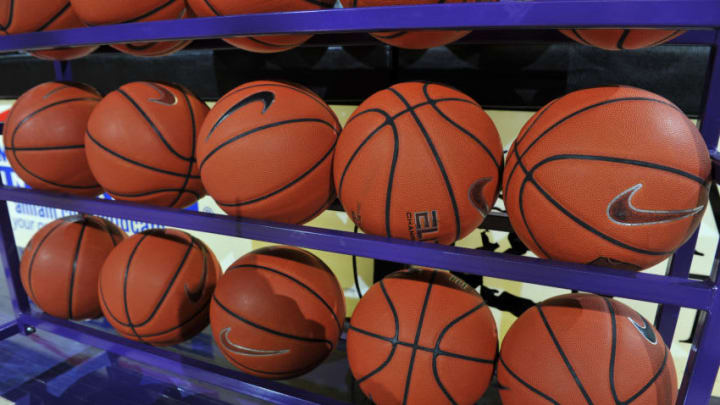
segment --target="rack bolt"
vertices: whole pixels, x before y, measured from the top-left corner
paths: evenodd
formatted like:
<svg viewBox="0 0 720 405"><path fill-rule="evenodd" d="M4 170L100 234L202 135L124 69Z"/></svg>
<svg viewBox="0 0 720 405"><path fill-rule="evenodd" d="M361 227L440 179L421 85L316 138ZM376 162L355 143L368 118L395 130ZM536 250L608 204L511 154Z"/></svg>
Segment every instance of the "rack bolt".
<svg viewBox="0 0 720 405"><path fill-rule="evenodd" d="M31 326L26 326L25 329L26 334L32 334L36 332L36 331L35 327Z"/></svg>

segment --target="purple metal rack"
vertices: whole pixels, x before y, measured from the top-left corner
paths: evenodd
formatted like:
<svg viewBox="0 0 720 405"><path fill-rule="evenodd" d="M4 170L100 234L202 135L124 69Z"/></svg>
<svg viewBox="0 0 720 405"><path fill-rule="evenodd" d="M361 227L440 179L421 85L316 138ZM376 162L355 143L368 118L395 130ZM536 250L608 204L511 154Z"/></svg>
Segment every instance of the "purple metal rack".
<svg viewBox="0 0 720 405"><path fill-rule="evenodd" d="M712 340L720 338L720 296L717 269L720 252L717 248L710 281L690 280L688 276L697 234L692 237L673 257L666 276L661 276L497 254L482 251L433 245L309 227L282 224L111 201L83 198L0 186L0 256L7 279L16 320L0 325L0 339L41 329L200 380L275 403L288 404L332 403L336 401L275 382L263 380L164 350L126 340L81 324L57 319L32 312L19 280L18 269L19 260L6 201L14 201L172 226L233 236L382 259L655 302L662 304L655 323L666 342L671 343L680 307L699 309L702 314L678 397L677 404L696 405L708 403L720 363L720 346ZM716 55L720 42L720 0L674 0L546 1L515 1L279 13L128 24L16 35L0 38L0 52L61 46L153 40L286 33L318 33L333 34L363 31L428 28L527 29L573 27L675 27L700 31L687 35L683 43L694 42L713 46L701 130L709 149L715 152L720 134L720 61ZM69 79L71 75L69 64L56 63L56 79ZM712 152L715 178L720 177L720 155ZM498 38L505 41L515 38L506 32ZM492 40L492 32L483 34L482 41Z"/></svg>

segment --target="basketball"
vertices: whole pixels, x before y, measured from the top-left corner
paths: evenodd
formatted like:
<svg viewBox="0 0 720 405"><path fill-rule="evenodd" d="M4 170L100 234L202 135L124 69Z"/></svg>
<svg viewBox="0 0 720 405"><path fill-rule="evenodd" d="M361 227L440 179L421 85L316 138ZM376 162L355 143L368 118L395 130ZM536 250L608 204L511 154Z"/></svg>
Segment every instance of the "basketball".
<svg viewBox="0 0 720 405"><path fill-rule="evenodd" d="M472 31L460 30L420 30L418 31L399 31L381 32L369 33L375 38L385 43L396 47L408 49L426 49L439 46L443 46L458 40L470 33ZM440 0L340 0L344 8L376 6L410 5L419 4L453 3L466 2L462 0L450 0L446 1ZM496 1L494 0L483 0L486 1Z"/></svg>
<svg viewBox="0 0 720 405"><path fill-rule="evenodd" d="M473 404L481 398L492 378L497 350L498 338L494 318L478 292L463 281L447 272L420 268L395 272L373 285L360 301L353 314L347 337L347 354L351 371L363 392L376 404Z"/></svg>
<svg viewBox="0 0 720 405"><path fill-rule="evenodd" d="M0 35L5 35L73 28L78 28L83 26L70 5L69 0L25 0L21 1L9 0L0 0ZM70 47L30 51L30 54L42 59L53 60L70 60L86 56L96 50L99 46Z"/></svg>
<svg viewBox="0 0 720 405"><path fill-rule="evenodd" d="M20 276L24 289L33 302L45 312L59 318L80 320L97 317L101 315L97 286L100 270L109 252L126 237L123 231L107 220L97 217L85 215L76 215L58 219L42 227L32 238L23 252L20 264Z"/></svg>
<svg viewBox="0 0 720 405"><path fill-rule="evenodd" d="M232 264L218 283L210 310L210 320L214 338L223 355L235 366L246 373L270 379L286 379L306 373L322 362L338 344L345 316L344 296L339 284L331 270L317 257L304 250L287 246L274 246L259 249L245 255Z"/></svg>
<svg viewBox="0 0 720 405"><path fill-rule="evenodd" d="M319 215L335 198L332 182L332 160L340 125L334 113L320 97L304 87L281 82L257 81L239 86L222 97L209 113L200 131L197 156L203 184L208 192L225 212L231 215L289 223L302 224Z"/></svg>
<svg viewBox="0 0 720 405"><path fill-rule="evenodd" d="M499 392L504 405L522 405L538 403L571 404L594 404L673 405L677 394L677 379L673 359L661 336L653 325L628 306L618 301L590 294L581 293L558 296L545 301L528 310L513 323L503 340L498 369Z"/></svg>
<svg viewBox="0 0 720 405"><path fill-rule="evenodd" d="M639 49L657 46L667 42L683 34L686 31L676 30L642 29L572 29L559 31L574 41L581 44L595 47L607 50L628 50Z"/></svg>
<svg viewBox="0 0 720 405"><path fill-rule="evenodd" d="M208 111L208 107L188 90L180 85L155 82L132 82L105 96L90 116L85 142L88 163L97 180L114 199L171 207L186 207L205 195L195 159L197 132Z"/></svg>
<svg viewBox="0 0 720 405"><path fill-rule="evenodd" d="M443 85L424 82L405 82L376 93L364 101L351 116L338 140L334 162L334 181L340 201L355 223L366 233L406 239L450 244L466 236L482 222L494 204L499 190L499 179L502 162L502 145L497 131L491 119L473 99L458 90Z"/></svg>
<svg viewBox="0 0 720 405"><path fill-rule="evenodd" d="M309 10L332 8L335 2L334 0L293 0L273 1L252 0L248 1L222 0L188 0L188 4L198 17L206 17L275 12ZM272 35L224 38L226 42L238 48L248 51L260 53L273 53L287 51L300 45L313 36L309 34L298 34L294 35Z"/></svg>
<svg viewBox="0 0 720 405"><path fill-rule="evenodd" d="M204 329L208 324L209 306L215 286L221 274L221 270L216 258L203 242L184 232L166 229L145 231L126 239L111 251L101 270L98 286L102 311L108 321L120 335L126 338L155 345L170 345L179 343L192 337Z"/></svg>
<svg viewBox="0 0 720 405"><path fill-rule="evenodd" d="M28 185L36 189L88 196L95 196L101 192L101 188L91 172L86 159L83 139L89 116L102 97L93 87L81 83L61 82L47 82L32 88L19 97L12 107L3 130L4 134L3 140L8 160L16 174Z"/></svg>
<svg viewBox="0 0 720 405"><path fill-rule="evenodd" d="M645 269L666 259L691 236L698 226L708 201L711 168L709 154L699 131L678 107L660 96L641 89L619 86L594 88L573 92L548 104L528 121L508 152L504 177L504 202L513 228L524 244L540 257L558 260L634 270Z"/></svg>
<svg viewBox="0 0 720 405"><path fill-rule="evenodd" d="M90 26L138 22L144 22L186 18L190 16L187 9L185 0L150 0L116 1L78 0L70 0L77 14L83 22ZM110 45L121 52L139 56L159 56L168 55L184 48L193 41L187 40L180 41L142 42Z"/></svg>

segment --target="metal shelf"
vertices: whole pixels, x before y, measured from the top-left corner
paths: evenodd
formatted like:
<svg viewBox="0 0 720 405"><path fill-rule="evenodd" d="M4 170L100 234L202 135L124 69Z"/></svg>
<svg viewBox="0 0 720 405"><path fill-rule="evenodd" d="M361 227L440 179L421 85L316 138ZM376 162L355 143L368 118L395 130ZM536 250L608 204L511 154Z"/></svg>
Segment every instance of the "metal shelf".
<svg viewBox="0 0 720 405"><path fill-rule="evenodd" d="M685 278L661 276L600 267L513 256L479 250L438 245L304 226L292 225L212 214L115 201L80 197L17 188L1 187L0 200L13 201L70 210L90 214L129 219L156 224L237 237L386 260L408 264L419 265L518 281L617 296L699 309L709 309L714 292L710 283ZM617 285L624 286L620 292Z"/></svg>
<svg viewBox="0 0 720 405"><path fill-rule="evenodd" d="M575 27L622 27L629 26L655 28L711 29L720 25L720 2L713 0L695 0L673 1L666 0L570 1L540 0L442 4L407 6L355 8L256 14L123 24L12 35L0 38L0 52L64 46L88 45L158 40L192 39L272 34L303 33L325 34L370 31L422 29L499 29L503 28L524 29Z"/></svg>

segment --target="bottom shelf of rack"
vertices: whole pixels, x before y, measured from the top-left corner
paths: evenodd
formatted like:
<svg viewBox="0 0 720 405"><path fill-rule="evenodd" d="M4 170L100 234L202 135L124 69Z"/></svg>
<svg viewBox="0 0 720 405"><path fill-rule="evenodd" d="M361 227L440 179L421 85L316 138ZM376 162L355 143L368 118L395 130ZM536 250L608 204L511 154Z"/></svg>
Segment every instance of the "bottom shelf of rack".
<svg viewBox="0 0 720 405"><path fill-rule="evenodd" d="M54 334L128 358L189 379L205 382L226 389L271 403L299 405L322 404L342 404L346 402L304 390L282 382L258 378L247 374L173 351L125 339L115 334L76 322L59 319L41 313L25 314L19 320L19 324Z"/></svg>
<svg viewBox="0 0 720 405"><path fill-rule="evenodd" d="M13 201L57 208L89 214L129 219L161 225L308 248L411 264L563 288L705 310L709 309L713 295L712 285L707 282L606 268L507 255L491 252L331 230L319 228L278 223L130 203L73 196L0 186L0 200Z"/></svg>

